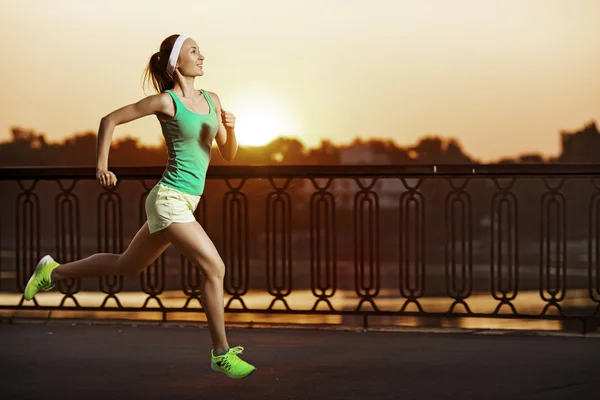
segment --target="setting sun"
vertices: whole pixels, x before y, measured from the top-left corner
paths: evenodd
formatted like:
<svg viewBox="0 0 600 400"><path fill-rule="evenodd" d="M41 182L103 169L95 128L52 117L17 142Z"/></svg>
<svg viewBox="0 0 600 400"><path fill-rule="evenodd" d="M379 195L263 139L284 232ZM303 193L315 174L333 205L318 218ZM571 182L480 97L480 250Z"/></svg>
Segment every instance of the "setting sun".
<svg viewBox="0 0 600 400"><path fill-rule="evenodd" d="M251 93L243 95L231 102L229 109L236 115L236 135L239 143L243 145L258 146L266 144L281 135L287 136L298 133L298 125L296 120L290 111L292 109L286 106L284 101L278 96L271 94L261 94Z"/></svg>

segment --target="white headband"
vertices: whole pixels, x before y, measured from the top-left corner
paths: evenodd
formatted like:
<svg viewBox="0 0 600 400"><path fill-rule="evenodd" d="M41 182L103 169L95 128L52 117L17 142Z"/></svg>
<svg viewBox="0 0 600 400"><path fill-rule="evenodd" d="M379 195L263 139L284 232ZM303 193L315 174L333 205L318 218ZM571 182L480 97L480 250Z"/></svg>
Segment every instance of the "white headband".
<svg viewBox="0 0 600 400"><path fill-rule="evenodd" d="M172 76L178 59L183 42L189 37L185 35L180 35L176 40L171 51L167 65L167 70L168 74Z"/></svg>

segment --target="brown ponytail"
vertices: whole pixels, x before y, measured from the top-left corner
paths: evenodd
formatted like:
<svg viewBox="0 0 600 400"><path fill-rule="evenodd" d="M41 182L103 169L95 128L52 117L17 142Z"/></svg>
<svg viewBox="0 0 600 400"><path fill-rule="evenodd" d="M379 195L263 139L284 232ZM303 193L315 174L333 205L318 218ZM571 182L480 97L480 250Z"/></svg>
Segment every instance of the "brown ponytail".
<svg viewBox="0 0 600 400"><path fill-rule="evenodd" d="M161 43L160 50L151 56L149 63L144 72L144 85L151 85L159 94L168 89L172 89L174 85L173 78L167 73L166 69L169 56L176 40L179 35L175 34L168 37Z"/></svg>

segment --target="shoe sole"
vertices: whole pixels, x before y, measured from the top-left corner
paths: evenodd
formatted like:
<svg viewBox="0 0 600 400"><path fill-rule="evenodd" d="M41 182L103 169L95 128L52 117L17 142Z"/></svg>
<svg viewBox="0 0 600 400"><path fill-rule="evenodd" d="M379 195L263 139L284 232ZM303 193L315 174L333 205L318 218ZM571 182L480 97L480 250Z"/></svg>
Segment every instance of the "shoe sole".
<svg viewBox="0 0 600 400"><path fill-rule="evenodd" d="M53 258L49 255L46 255L39 261L36 267L25 288L24 292L24 296L26 300L32 300L35 295L32 297L28 299L25 294L31 282L36 275L39 269L40 268L50 260Z"/></svg>
<svg viewBox="0 0 600 400"><path fill-rule="evenodd" d="M212 363L210 365L212 370L216 372L223 373L228 377L232 379L243 379L253 374L256 369L255 367L251 372L244 376L238 377L229 376L222 371L216 369Z"/></svg>

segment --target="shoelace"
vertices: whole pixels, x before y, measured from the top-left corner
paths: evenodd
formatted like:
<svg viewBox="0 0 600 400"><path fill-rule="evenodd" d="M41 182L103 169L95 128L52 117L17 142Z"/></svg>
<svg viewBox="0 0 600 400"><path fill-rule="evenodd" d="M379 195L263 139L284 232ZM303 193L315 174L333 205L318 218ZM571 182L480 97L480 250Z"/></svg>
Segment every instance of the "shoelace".
<svg viewBox="0 0 600 400"><path fill-rule="evenodd" d="M243 360L241 360L237 355L242 353L244 349L242 346L236 346L238 347L230 348L226 354L222 356L223 358L226 362L226 366L230 368L232 368L238 363Z"/></svg>
<svg viewBox="0 0 600 400"><path fill-rule="evenodd" d="M39 288L42 290L48 290L53 288L53 285L49 278L45 277L39 280Z"/></svg>

